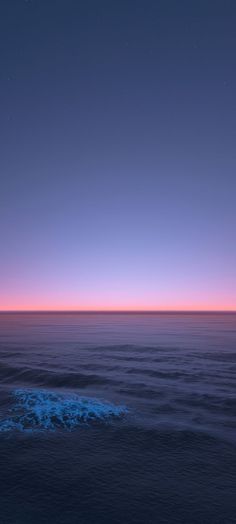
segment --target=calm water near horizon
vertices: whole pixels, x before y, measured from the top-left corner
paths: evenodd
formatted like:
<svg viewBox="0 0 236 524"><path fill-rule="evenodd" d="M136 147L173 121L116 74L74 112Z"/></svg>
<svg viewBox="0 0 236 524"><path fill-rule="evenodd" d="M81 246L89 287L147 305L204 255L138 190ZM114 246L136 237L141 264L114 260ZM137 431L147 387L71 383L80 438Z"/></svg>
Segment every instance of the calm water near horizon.
<svg viewBox="0 0 236 524"><path fill-rule="evenodd" d="M5 524L158 524L166 523L175 524L232 524L236 522L236 313L111 313L0 313L0 523Z"/></svg>

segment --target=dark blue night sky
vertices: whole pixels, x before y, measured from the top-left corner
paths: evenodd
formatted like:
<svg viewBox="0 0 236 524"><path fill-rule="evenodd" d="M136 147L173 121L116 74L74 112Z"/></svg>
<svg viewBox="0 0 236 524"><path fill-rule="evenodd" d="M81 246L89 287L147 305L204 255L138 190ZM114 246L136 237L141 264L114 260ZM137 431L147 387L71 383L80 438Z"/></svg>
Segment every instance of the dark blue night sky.
<svg viewBox="0 0 236 524"><path fill-rule="evenodd" d="M0 54L1 154L0 159L1 309L236 309L235 191L236 81L236 6L234 1L121 0L117 1L37 0L2 0L0 6Z"/></svg>

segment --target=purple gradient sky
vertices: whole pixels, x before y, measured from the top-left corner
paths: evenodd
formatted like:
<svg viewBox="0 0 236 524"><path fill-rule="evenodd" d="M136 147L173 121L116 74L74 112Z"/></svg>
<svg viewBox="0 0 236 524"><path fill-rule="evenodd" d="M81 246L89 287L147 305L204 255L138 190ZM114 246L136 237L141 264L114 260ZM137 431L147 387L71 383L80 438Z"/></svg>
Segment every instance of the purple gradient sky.
<svg viewBox="0 0 236 524"><path fill-rule="evenodd" d="M236 7L233 1L121 0L117 1L37 0L2 0L0 8L1 112L0 200L0 309L236 309L236 157L235 153L236 121Z"/></svg>

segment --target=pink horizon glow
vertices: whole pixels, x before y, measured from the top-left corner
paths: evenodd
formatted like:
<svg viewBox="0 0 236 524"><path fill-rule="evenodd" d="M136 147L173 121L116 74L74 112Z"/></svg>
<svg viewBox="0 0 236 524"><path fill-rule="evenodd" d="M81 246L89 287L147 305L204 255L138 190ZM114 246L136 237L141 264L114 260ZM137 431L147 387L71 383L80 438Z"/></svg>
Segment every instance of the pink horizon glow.
<svg viewBox="0 0 236 524"><path fill-rule="evenodd" d="M200 303L160 304L141 304L137 303L121 304L123 303L117 304L113 303L109 304L101 304L97 303L91 304L74 304L72 303L60 304L52 302L45 302L29 303L24 301L20 303L17 302L9 304L0 304L0 312L34 311L71 312L182 312L222 312L236 312L236 306L227 304Z"/></svg>

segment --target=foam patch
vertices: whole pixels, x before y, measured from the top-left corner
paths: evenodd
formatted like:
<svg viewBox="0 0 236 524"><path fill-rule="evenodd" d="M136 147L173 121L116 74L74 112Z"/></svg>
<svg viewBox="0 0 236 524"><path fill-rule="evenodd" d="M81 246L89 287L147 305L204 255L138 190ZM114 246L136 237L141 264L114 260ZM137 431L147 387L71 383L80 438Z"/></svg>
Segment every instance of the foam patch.
<svg viewBox="0 0 236 524"><path fill-rule="evenodd" d="M66 395L54 393L46 390L32 389L18 389L13 392L15 404L11 411L11 415L0 422L0 431L4 432L14 430L23 431L46 430L52 431L58 428L70 430L80 425L95 422L106 422L110 419L120 417L126 413L127 409L122 406L116 406L110 403L93 398L85 397L81 397L77 395Z"/></svg>

